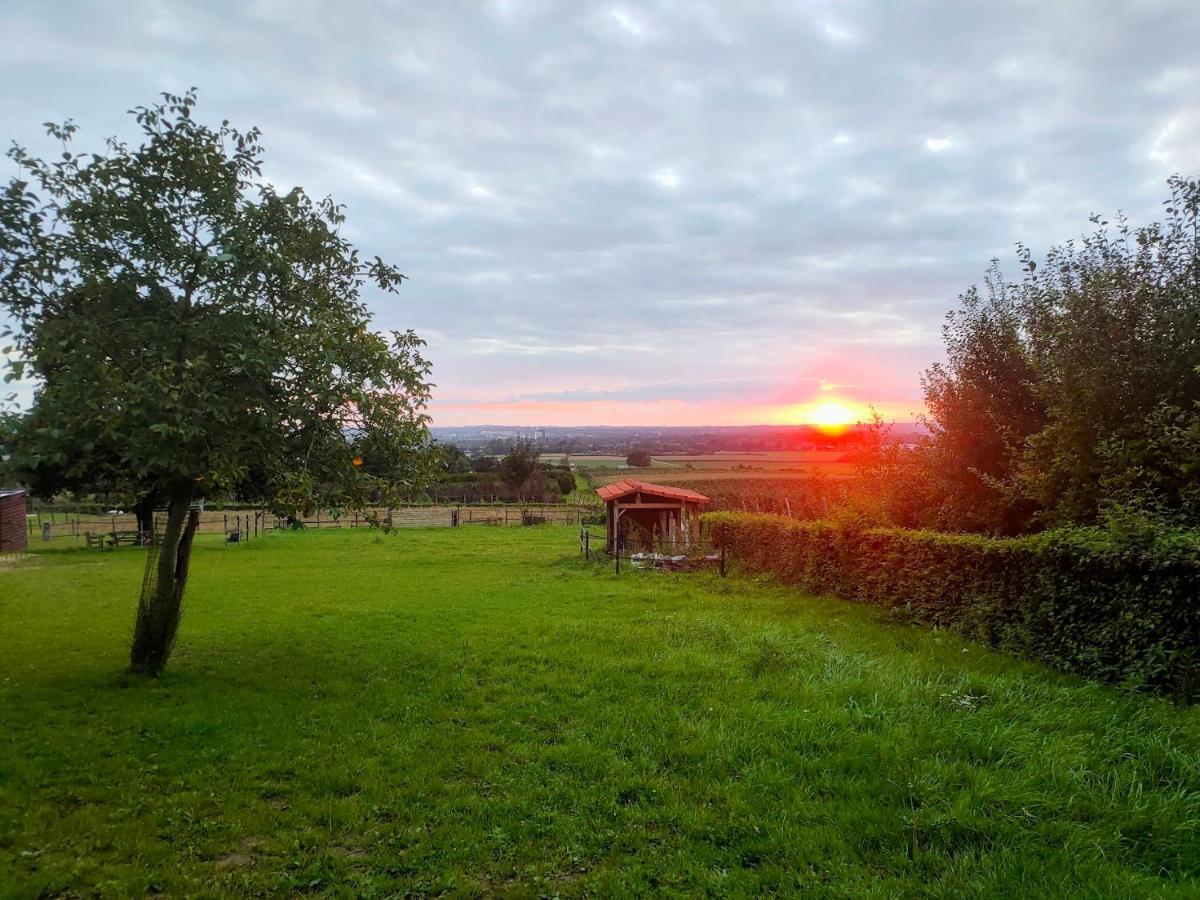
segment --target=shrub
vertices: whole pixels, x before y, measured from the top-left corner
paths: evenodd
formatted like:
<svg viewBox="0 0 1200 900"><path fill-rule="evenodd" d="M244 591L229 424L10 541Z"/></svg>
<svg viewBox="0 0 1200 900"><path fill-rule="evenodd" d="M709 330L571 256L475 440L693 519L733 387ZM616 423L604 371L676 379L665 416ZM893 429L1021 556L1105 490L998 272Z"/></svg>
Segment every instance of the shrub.
<svg viewBox="0 0 1200 900"><path fill-rule="evenodd" d="M856 521L799 521L781 516L710 512L703 521L716 543L729 549L733 562L748 571L769 573L784 582L901 612L920 622L949 628L995 646L1100 680L1176 692L1190 698L1200 693L1200 614L1195 587L1200 581L1200 535L1194 532L1099 527L1052 531L1024 538L1006 539L910 530L866 528Z"/></svg>
<svg viewBox="0 0 1200 900"><path fill-rule="evenodd" d="M649 468L652 464L652 458L650 452L643 448L635 448L626 456L626 464L631 467L642 468Z"/></svg>
<svg viewBox="0 0 1200 900"><path fill-rule="evenodd" d="M548 466L546 470L547 477L556 485L559 493L564 497L573 492L576 486L574 474L570 469L558 467Z"/></svg>

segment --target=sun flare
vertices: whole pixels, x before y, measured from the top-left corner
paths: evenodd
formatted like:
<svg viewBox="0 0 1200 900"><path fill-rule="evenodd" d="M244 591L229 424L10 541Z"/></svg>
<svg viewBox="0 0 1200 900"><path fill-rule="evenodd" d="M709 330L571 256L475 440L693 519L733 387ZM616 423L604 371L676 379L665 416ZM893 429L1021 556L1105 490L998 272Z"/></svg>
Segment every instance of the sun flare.
<svg viewBox="0 0 1200 900"><path fill-rule="evenodd" d="M809 413L808 424L824 426L841 426L853 424L857 417L855 411L846 405L835 401L830 401L813 405Z"/></svg>
<svg viewBox="0 0 1200 900"><path fill-rule="evenodd" d="M831 399L794 405L782 410L778 418L787 424L816 426L823 431L832 432L839 432L851 426L864 418L863 412L854 405L837 400Z"/></svg>

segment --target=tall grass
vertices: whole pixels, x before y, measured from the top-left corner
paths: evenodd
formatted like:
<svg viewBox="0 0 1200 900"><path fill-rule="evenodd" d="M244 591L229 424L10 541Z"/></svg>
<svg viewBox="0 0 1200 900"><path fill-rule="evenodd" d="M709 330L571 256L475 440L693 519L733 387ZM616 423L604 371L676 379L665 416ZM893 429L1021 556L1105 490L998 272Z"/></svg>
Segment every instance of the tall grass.
<svg viewBox="0 0 1200 900"><path fill-rule="evenodd" d="M890 623L882 612L742 578L612 572L578 561L571 528L411 530L387 538L363 530L277 535L237 548L198 538L187 610L172 663L161 680L148 684L122 674L142 553L55 552L0 575L0 895L253 894L607 896L659 894L741 896L762 892L807 896L1193 896L1200 887L1200 724L1196 710L1119 692L1001 656L945 633Z"/></svg>

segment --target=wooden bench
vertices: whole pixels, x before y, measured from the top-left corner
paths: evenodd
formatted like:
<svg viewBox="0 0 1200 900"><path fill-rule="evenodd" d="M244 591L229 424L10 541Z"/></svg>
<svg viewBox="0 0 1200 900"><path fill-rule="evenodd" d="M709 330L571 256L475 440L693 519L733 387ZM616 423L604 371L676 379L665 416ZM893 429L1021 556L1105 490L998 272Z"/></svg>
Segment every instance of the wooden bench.
<svg viewBox="0 0 1200 900"><path fill-rule="evenodd" d="M84 533L87 549L98 549L103 550L106 545L106 536L103 534L95 534L89 531Z"/></svg>
<svg viewBox="0 0 1200 900"><path fill-rule="evenodd" d="M130 531L111 531L107 536L110 546L115 547L123 545L134 546L141 546L143 542L141 532L136 530Z"/></svg>

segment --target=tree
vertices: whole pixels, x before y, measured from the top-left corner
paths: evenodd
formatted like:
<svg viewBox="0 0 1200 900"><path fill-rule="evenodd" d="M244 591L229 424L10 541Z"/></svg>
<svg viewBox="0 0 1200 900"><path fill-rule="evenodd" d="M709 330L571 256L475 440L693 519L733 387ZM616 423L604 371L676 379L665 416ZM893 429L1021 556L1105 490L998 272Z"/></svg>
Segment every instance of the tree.
<svg viewBox="0 0 1200 900"><path fill-rule="evenodd" d="M985 280L983 292L973 286L960 297L960 307L949 314L943 332L947 354L946 363L932 365L922 377L932 439L925 451L925 471L938 504L927 523L943 529L1012 532L1025 527L1033 509L1012 486L1018 460L1027 438L1045 424L1045 409L1032 388L1036 377L1022 330L1018 292L1004 280L995 261Z"/></svg>
<svg viewBox="0 0 1200 900"><path fill-rule="evenodd" d="M930 369L923 380L933 433L926 468L942 527L1005 532L1099 521L1114 503L1150 510L1184 525L1200 525L1200 493L1196 488L1195 452L1200 438L1200 248L1200 180L1170 178L1166 221L1134 229L1120 216L1114 223L1093 215L1094 234L1050 250L1040 267L1026 247L1017 248L1024 275L1019 282L1006 281L993 266L982 291L968 290L945 328L948 362Z"/></svg>
<svg viewBox="0 0 1200 900"><path fill-rule="evenodd" d="M640 468L646 468L651 466L652 460L650 452L644 448L635 448L627 455L626 464L631 467Z"/></svg>
<svg viewBox="0 0 1200 900"><path fill-rule="evenodd" d="M23 421L23 417L15 411L0 411L0 485L7 485L10 477L10 467L19 429Z"/></svg>
<svg viewBox="0 0 1200 900"><path fill-rule="evenodd" d="M410 499L435 482L441 473L441 461L437 446L431 441L414 441L407 429L387 429L371 426L358 431L351 440L352 464L359 468L355 482L366 487L369 495L366 499L373 504L390 505L395 502ZM334 481L329 500L340 499L344 494L344 486Z"/></svg>
<svg viewBox="0 0 1200 900"><path fill-rule="evenodd" d="M912 475L914 451L904 449L895 438L892 425L887 424L875 408L871 406L867 422L860 422L852 432L850 449L841 459L851 464L853 474L846 485L846 499L862 521L875 524L910 527L920 523L914 507Z"/></svg>
<svg viewBox="0 0 1200 900"><path fill-rule="evenodd" d="M468 473L472 471L472 462L469 456L455 444L446 444L441 446L444 467L446 472L456 474Z"/></svg>
<svg viewBox="0 0 1200 900"><path fill-rule="evenodd" d="M555 467L547 467L547 476L556 486L559 494L564 497L573 492L576 488L576 482L574 474L569 468Z"/></svg>
<svg viewBox="0 0 1200 900"><path fill-rule="evenodd" d="M177 631L197 517L190 512L194 499L231 488L254 467L271 504L281 511L303 511L333 499L355 503L394 487L357 471L353 435L417 456L427 447L428 366L414 333L375 334L360 293L367 286L394 293L404 276L377 257L366 262L340 233L344 211L328 198L314 202L298 187L282 195L261 176L260 132L202 125L194 119L195 91L132 111L144 139L136 148L110 138L103 153L73 155L68 146L77 128L70 122L46 127L64 145L61 159L45 162L15 145L8 154L21 171L0 197L0 307L15 323L7 329L19 355L9 379L30 371L41 383L13 453L14 463L36 485L69 482L121 487L143 498L161 498L168 511L156 558L139 602L130 661L133 671L156 676L165 666ZM398 480L423 476L418 467Z"/></svg>
<svg viewBox="0 0 1200 900"><path fill-rule="evenodd" d="M37 332L29 346L31 364L46 380L50 389L44 387L33 410L23 420L28 433L20 445L32 450L41 447L33 462L16 453L17 473L36 496L51 497L62 492L101 494L122 507L131 507L136 515L139 532L146 534L152 530L154 510L166 499L158 486L145 491L122 463L116 447L101 418L93 416L77 417L76 395L93 387L104 389L96 359L84 360L85 354L96 349L113 360L131 360L145 351L143 330L131 325L142 312L140 304L126 305L123 291L113 286L93 286L89 291L73 290L62 297L61 302L43 307ZM90 455L90 459L70 452L71 443L81 445ZM74 422L70 434L63 426Z"/></svg>
<svg viewBox="0 0 1200 900"><path fill-rule="evenodd" d="M501 476L504 482L515 491L521 492L522 498L526 484L537 469L539 458L539 451L535 443L529 438L519 438L510 448L500 463Z"/></svg>
<svg viewBox="0 0 1200 900"><path fill-rule="evenodd" d="M491 456L480 456L473 460L471 466L473 471L479 473L487 473L494 472L498 467L495 458Z"/></svg>
<svg viewBox="0 0 1200 900"><path fill-rule="evenodd" d="M1096 231L1079 242L1053 249L1039 268L1022 247L1025 274L1019 291L1038 401L1047 409L1047 425L1031 438L1017 473L1022 489L1043 509L1039 519L1047 525L1094 521L1112 501L1152 505L1190 524L1200 524L1200 509L1194 505L1194 481L1178 465L1178 438L1195 432L1200 409L1200 235L1200 180L1172 177L1165 221L1134 229L1120 215L1112 221L1092 216Z"/></svg>

